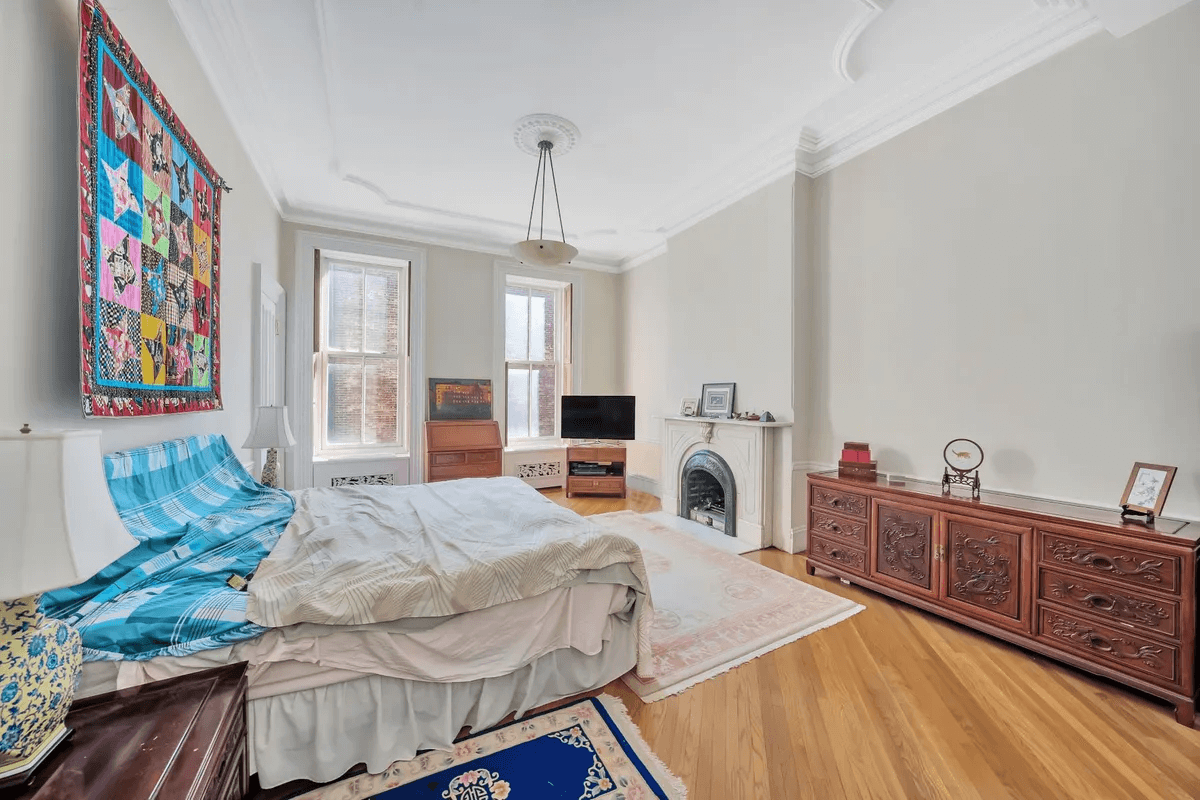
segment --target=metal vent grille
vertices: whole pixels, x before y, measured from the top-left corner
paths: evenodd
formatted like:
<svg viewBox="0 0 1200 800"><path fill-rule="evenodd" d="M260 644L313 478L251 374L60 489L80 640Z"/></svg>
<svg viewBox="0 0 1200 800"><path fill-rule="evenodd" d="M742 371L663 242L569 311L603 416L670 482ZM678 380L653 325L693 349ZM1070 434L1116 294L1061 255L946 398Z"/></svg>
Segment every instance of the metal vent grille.
<svg viewBox="0 0 1200 800"><path fill-rule="evenodd" d="M331 486L336 487L358 485L395 485L396 479L395 473L348 476L339 476L331 478Z"/></svg>
<svg viewBox="0 0 1200 800"><path fill-rule="evenodd" d="M562 464L558 461L544 461L542 462L537 462L518 464L516 467L516 477L524 479L531 478L553 477L562 475Z"/></svg>

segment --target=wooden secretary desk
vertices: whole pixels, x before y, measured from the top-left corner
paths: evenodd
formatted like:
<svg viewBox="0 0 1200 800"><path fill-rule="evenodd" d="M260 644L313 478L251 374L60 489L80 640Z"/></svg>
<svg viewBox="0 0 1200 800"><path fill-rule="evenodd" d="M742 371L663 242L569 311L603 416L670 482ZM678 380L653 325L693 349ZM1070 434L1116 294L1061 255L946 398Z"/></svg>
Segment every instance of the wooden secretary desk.
<svg viewBox="0 0 1200 800"><path fill-rule="evenodd" d="M498 424L495 420L441 420L425 422L426 446L426 481L431 482L471 477L497 477L503 474L502 444Z"/></svg>

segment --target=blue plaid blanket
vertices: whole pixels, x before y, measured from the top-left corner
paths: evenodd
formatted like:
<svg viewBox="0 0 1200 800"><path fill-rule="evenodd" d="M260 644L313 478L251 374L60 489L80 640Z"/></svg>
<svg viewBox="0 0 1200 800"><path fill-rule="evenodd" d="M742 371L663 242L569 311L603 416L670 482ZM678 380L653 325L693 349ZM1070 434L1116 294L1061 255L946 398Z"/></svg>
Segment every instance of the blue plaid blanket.
<svg viewBox="0 0 1200 800"><path fill-rule="evenodd" d="M76 627L82 636L85 660L145 660L161 655L186 655L248 639L267 630L246 620L246 592L234 590L226 582L231 575L247 576L269 553L294 512L295 504L289 493L257 484L241 465L223 435L208 435L176 440L104 456L109 490L122 521L140 544L86 582L42 595L43 611Z"/></svg>

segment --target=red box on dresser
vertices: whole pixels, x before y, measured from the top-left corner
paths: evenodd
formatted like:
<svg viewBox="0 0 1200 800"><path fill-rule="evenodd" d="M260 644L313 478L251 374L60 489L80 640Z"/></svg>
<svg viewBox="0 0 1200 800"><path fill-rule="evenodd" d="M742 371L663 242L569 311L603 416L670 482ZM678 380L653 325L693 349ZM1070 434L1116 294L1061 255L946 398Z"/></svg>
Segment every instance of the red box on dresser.
<svg viewBox="0 0 1200 800"><path fill-rule="evenodd" d="M1171 701L1179 723L1194 727L1197 697L1197 559L1200 554L1200 524L1158 517L1153 526L1121 521L1120 512L985 491L979 500L942 494L940 484L914 481L899 484L843 477L831 472L809 474L808 575L819 569L1049 657Z"/></svg>

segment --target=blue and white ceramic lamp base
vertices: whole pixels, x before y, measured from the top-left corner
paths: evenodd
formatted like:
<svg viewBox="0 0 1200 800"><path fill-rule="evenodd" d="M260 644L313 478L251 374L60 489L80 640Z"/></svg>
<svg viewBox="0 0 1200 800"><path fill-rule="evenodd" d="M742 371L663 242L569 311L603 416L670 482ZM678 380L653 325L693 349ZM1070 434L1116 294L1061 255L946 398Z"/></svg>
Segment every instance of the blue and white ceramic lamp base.
<svg viewBox="0 0 1200 800"><path fill-rule="evenodd" d="M46 617L39 611L37 595L0 602L0 786L25 780L70 732L63 724L77 687L82 659L79 633L66 623Z"/></svg>

